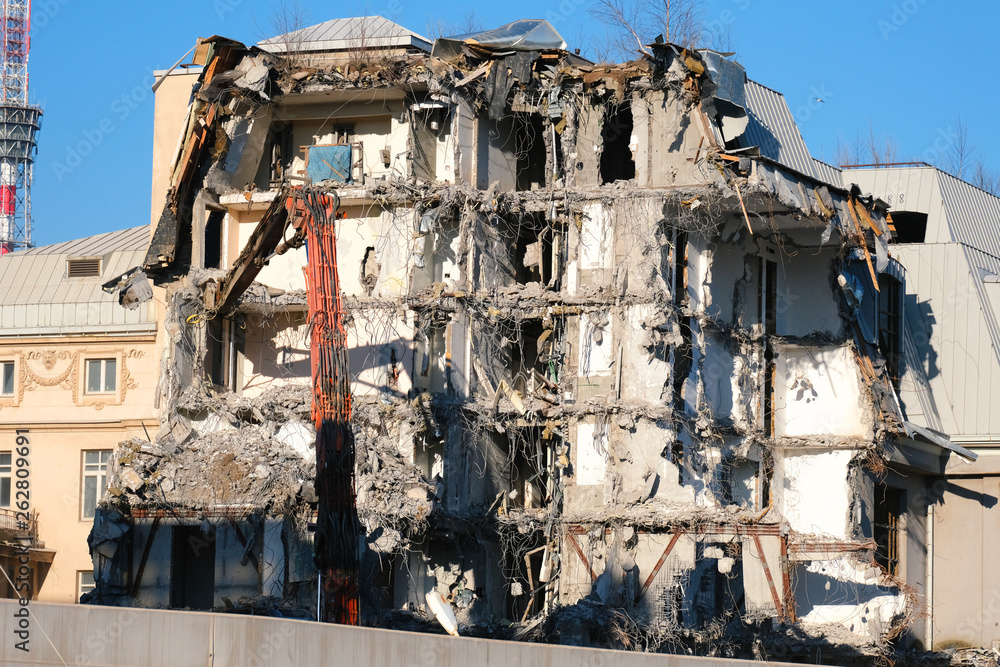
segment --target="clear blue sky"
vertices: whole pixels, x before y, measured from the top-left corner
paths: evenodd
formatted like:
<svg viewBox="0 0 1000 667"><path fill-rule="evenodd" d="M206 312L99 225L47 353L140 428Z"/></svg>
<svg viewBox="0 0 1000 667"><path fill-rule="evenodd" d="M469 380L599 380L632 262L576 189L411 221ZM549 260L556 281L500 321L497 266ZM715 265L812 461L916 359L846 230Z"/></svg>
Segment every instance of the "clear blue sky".
<svg viewBox="0 0 1000 667"><path fill-rule="evenodd" d="M858 131L866 135L870 118L878 136L890 135L900 160L927 159L945 142L960 112L965 118L971 143L982 151L993 170L1000 168L1000 141L992 117L1000 105L1000 90L996 87L998 51L993 45L1000 5L984 0L947 3L942 0L852 0L841 4L782 0L707 0L706 21L713 27L730 27L732 47L751 78L784 93L814 156L834 161L839 138L849 143ZM35 245L45 245L149 222L153 103L151 70L167 68L193 45L197 37L219 34L251 44L269 32L273 0L109 0L98 4L81 0L33 0L33 41L29 64L31 97L45 108L33 189ZM380 0L342 4L303 0L310 24L342 16L381 14L421 34L440 21L461 24L471 8L478 23L490 28L520 18L549 18L572 47L584 45L602 29L586 11L594 0L510 0L501 3L417 2L410 0Z"/></svg>

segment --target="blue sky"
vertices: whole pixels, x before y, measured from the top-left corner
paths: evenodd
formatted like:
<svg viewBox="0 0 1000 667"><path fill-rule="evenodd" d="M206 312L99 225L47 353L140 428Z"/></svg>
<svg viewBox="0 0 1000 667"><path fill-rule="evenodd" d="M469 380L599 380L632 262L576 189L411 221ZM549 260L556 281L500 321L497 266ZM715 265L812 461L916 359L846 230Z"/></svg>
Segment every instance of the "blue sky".
<svg viewBox="0 0 1000 667"><path fill-rule="evenodd" d="M1000 169L1000 142L991 119L1000 102L996 71L998 57L993 42L1000 6L986 0L966 0L960 4L935 0L855 0L833 3L780 0L706 0L705 20L710 27L727 29L738 58L752 79L784 93L814 156L835 161L838 139L850 145L857 134L868 135L869 120L880 140L891 136L898 160L932 160L953 138L958 114L964 115L970 143L982 152L991 169ZM148 223L149 212L153 107L152 70L167 68L193 45L197 37L221 34L249 44L269 35L273 0L110 0L99 4L82 0L33 0L32 50L29 63L31 97L45 108L33 189L34 244L43 245ZM425 35L438 21L461 25L471 8L482 26L494 27L519 18L548 18L573 48L598 38L603 27L587 12L593 0L512 0L493 4L383 0L341 4L301 0L311 23L349 15L380 14Z"/></svg>

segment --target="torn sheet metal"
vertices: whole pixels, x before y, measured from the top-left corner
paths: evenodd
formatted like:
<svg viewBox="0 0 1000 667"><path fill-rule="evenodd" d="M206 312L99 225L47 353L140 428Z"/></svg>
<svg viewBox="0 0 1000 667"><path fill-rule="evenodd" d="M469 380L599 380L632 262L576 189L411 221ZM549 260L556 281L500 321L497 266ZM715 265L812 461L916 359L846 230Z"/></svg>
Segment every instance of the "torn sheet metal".
<svg viewBox="0 0 1000 667"><path fill-rule="evenodd" d="M463 45L477 46L494 51L508 51L565 50L568 45L548 21L540 19L527 19L513 22L492 30L439 38L433 45L432 56L447 59L461 54Z"/></svg>
<svg viewBox="0 0 1000 667"><path fill-rule="evenodd" d="M978 454L952 442L945 436L934 432L926 428L909 421L904 421L903 424L907 431L918 434L930 442L955 453L968 462L975 462L978 458Z"/></svg>
<svg viewBox="0 0 1000 667"><path fill-rule="evenodd" d="M146 274L139 268L134 269L103 285L102 289L109 294L117 292L119 304L130 310L134 310L153 297L152 286Z"/></svg>
<svg viewBox="0 0 1000 667"><path fill-rule="evenodd" d="M739 64L728 59L718 52L709 50L698 51L706 63L712 80L716 84L715 98L729 102L745 110L746 105L745 92L746 76L745 69Z"/></svg>
<svg viewBox="0 0 1000 667"><path fill-rule="evenodd" d="M486 91L489 101L489 116L491 120L499 120L505 116L508 96L513 85L513 79L510 75L506 61L501 61L493 63L485 83Z"/></svg>
<svg viewBox="0 0 1000 667"><path fill-rule="evenodd" d="M732 141L744 133L750 121L746 109L745 89L746 77L744 68L715 51L706 50L699 52L706 64L710 77L704 88L703 108L710 118L718 118L725 143Z"/></svg>

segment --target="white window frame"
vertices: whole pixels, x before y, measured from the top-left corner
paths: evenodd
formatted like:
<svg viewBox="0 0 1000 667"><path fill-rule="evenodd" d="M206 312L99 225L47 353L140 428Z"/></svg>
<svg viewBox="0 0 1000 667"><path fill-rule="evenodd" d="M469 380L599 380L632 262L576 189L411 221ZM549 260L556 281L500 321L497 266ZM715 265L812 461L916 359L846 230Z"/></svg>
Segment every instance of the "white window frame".
<svg viewBox="0 0 1000 667"><path fill-rule="evenodd" d="M85 358L84 363L85 374L84 381L84 395L117 395L118 385L118 376L120 361L117 357L104 357L100 358ZM96 390L90 390L91 370L91 364L97 363L100 370L100 375L98 383L100 389ZM108 370L109 365L113 365L113 370L109 377ZM107 385L109 378L113 384L110 390Z"/></svg>
<svg viewBox="0 0 1000 667"><path fill-rule="evenodd" d="M77 595L76 600L78 604L80 599L85 593L93 591L96 587L93 570L85 570L81 571L77 571ZM90 579L90 582L85 584L83 578L89 575Z"/></svg>
<svg viewBox="0 0 1000 667"><path fill-rule="evenodd" d="M112 450L86 450L82 451L81 468L81 488L80 493L81 521L92 521L96 513L96 508L107 488L107 468L111 458ZM92 509L87 503L87 481L91 478L96 479L94 500ZM97 454L97 462L88 462L88 454Z"/></svg>
<svg viewBox="0 0 1000 667"><path fill-rule="evenodd" d="M2 360L0 363L0 396L7 397L13 397L17 388L17 380L16 365L13 360ZM6 391L6 381L8 377L8 368L11 385L10 392Z"/></svg>
<svg viewBox="0 0 1000 667"><path fill-rule="evenodd" d="M13 496L13 451L0 451L0 507L5 508L10 508ZM6 502L3 496L3 483L6 482Z"/></svg>

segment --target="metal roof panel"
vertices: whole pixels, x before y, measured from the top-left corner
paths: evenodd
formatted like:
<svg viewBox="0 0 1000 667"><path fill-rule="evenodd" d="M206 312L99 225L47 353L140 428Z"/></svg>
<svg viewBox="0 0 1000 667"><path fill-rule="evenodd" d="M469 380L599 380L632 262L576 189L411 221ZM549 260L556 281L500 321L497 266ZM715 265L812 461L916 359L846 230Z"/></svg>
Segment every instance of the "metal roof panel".
<svg viewBox="0 0 1000 667"><path fill-rule="evenodd" d="M415 46L428 51L432 41L381 16L367 16L365 17L339 18L261 41L256 44L260 47L282 53L292 47L297 51L347 50L376 46Z"/></svg>
<svg viewBox="0 0 1000 667"><path fill-rule="evenodd" d="M747 111L749 119L747 128L740 140L744 146L758 146L763 155L790 169L827 183L840 186L841 180L837 168L812 158L784 97L781 93L748 79L745 88Z"/></svg>

